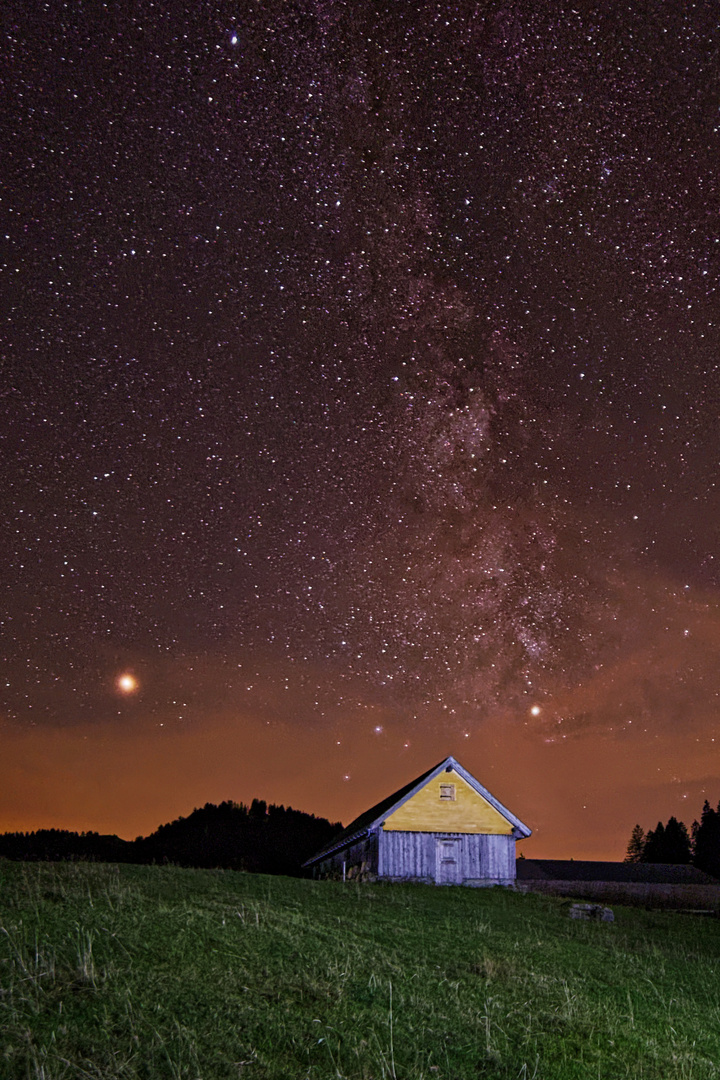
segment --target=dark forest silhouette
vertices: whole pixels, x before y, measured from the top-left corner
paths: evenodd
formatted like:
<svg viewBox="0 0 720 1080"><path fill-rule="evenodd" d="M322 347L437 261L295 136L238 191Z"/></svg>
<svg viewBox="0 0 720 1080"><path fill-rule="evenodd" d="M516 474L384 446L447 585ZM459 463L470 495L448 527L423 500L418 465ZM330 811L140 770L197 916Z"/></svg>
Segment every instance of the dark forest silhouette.
<svg viewBox="0 0 720 1080"><path fill-rule="evenodd" d="M249 807L229 801L216 805L208 803L203 807L160 827L148 836L127 842L114 835L102 835L93 831L80 833L55 829L0 834L0 856L13 860L50 861L72 860L139 863L171 863L187 867L222 868L298 876L303 862L326 844L342 829L342 825L281 805L268 804L256 798Z"/></svg>
<svg viewBox="0 0 720 1080"><path fill-rule="evenodd" d="M645 833L639 824L633 828L625 857L626 862L689 864L720 879L720 803L715 811L706 799L700 821L694 821L690 833L683 822L671 816L665 826L660 820L654 830Z"/></svg>

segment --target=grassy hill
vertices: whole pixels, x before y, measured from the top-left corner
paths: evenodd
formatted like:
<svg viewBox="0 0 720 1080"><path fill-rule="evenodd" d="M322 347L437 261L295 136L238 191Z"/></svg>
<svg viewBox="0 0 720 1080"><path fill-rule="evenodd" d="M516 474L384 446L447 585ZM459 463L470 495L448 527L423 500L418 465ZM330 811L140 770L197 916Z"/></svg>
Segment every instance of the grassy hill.
<svg viewBox="0 0 720 1080"><path fill-rule="evenodd" d="M720 920L617 908L615 924L579 923L568 919L566 902L500 890L334 884L239 873L164 867L0 862L0 1077L45 1080L128 1078L183 1080L289 1080L309 1078L568 1080L681 1080L720 1078Z"/></svg>

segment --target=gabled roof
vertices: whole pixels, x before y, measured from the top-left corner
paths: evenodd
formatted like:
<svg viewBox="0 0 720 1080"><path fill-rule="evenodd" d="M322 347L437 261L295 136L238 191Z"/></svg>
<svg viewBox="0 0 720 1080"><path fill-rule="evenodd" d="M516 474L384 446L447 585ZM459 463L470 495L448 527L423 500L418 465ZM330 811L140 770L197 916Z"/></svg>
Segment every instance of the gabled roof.
<svg viewBox="0 0 720 1080"><path fill-rule="evenodd" d="M517 859L517 881L572 881L659 884L683 884L720 886L720 882L691 865L589 861L581 860L555 860Z"/></svg>
<svg viewBox="0 0 720 1080"><path fill-rule="evenodd" d="M306 868L346 848L378 828L388 817L413 796L429 781L442 772L451 769L455 770L464 780L513 826L513 834L516 839L530 836L531 830L497 800L453 757L449 756L441 762L371 808L360 815L327 846L303 864Z"/></svg>

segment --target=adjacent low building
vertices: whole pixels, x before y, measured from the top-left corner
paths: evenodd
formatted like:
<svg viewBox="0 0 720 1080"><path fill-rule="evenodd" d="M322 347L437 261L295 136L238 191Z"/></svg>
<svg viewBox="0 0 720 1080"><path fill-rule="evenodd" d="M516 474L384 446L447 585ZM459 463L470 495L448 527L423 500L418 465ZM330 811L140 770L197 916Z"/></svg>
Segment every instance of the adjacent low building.
<svg viewBox="0 0 720 1080"><path fill-rule="evenodd" d="M531 830L500 802L452 757L448 757L428 771L359 816L331 843L304 864L315 877L395 882L408 881L476 886L514 885L516 876L516 842L531 835Z"/></svg>
<svg viewBox="0 0 720 1080"><path fill-rule="evenodd" d="M519 858L517 866L517 888L521 890L602 902L674 909L720 911L720 881L690 865L591 861L579 860L544 860Z"/></svg>

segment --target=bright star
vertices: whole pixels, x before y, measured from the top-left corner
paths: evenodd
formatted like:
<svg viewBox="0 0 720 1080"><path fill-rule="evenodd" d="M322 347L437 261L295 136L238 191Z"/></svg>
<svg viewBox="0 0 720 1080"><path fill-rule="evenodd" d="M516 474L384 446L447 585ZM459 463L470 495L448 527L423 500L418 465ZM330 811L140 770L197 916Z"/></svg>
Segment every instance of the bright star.
<svg viewBox="0 0 720 1080"><path fill-rule="evenodd" d="M135 693L139 686L137 679L130 673L123 673L116 678L116 687L124 694L129 695Z"/></svg>

